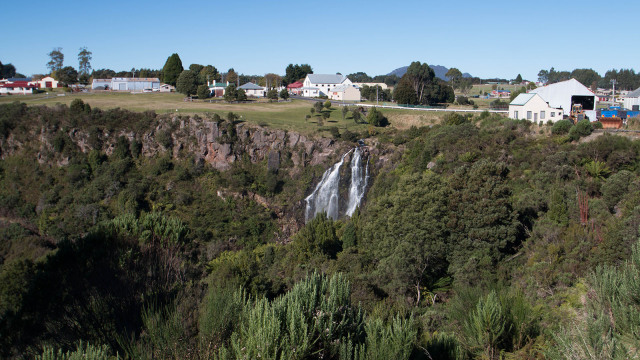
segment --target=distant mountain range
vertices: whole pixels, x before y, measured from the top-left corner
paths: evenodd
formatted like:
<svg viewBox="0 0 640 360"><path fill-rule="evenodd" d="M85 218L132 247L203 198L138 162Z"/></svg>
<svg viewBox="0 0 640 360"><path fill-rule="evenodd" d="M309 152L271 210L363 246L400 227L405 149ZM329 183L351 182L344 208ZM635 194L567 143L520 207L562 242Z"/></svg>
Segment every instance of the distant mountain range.
<svg viewBox="0 0 640 360"><path fill-rule="evenodd" d="M439 65L428 65L434 70L436 77L446 81L449 79L444 75L448 72L449 68ZM402 77L406 72L408 68L408 66L405 66L398 68L389 73L388 75L397 75L398 77ZM471 74L467 73L463 73L463 77L468 78L473 77Z"/></svg>

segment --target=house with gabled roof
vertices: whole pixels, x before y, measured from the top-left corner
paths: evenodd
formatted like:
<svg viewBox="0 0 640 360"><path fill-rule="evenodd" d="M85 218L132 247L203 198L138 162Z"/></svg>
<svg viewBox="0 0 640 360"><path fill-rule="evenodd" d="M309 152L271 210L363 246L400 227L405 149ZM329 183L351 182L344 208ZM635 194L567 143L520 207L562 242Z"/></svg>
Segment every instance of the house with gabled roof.
<svg viewBox="0 0 640 360"><path fill-rule="evenodd" d="M551 107L538 93L521 93L509 105L509 117L513 119L528 120L536 123L540 121L547 122L547 121L556 122L563 119L563 112L561 108L557 108Z"/></svg>
<svg viewBox="0 0 640 360"><path fill-rule="evenodd" d="M239 89L243 89L245 92L247 96L256 97L263 97L266 95L265 92L265 88L251 82L248 82L237 88Z"/></svg>
<svg viewBox="0 0 640 360"><path fill-rule="evenodd" d="M227 82L218 82L214 81L214 82L208 84L209 90L212 97L223 97L227 86L231 83Z"/></svg>
<svg viewBox="0 0 640 360"><path fill-rule="evenodd" d="M339 74L308 74L303 83L303 87L301 88L302 96L309 97L329 96L331 89L341 85L350 85L353 83L347 77Z"/></svg>

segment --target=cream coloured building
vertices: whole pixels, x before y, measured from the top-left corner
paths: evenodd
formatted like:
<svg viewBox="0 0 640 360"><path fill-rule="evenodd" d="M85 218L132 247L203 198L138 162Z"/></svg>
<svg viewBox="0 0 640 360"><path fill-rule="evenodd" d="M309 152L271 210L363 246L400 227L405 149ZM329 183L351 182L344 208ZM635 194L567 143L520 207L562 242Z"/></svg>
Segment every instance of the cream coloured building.
<svg viewBox="0 0 640 360"><path fill-rule="evenodd" d="M535 123L542 121L546 123L548 121L556 122L563 119L563 112L561 108L552 108L539 94L533 93L524 93L519 95L509 104L509 117L513 119L529 120Z"/></svg>

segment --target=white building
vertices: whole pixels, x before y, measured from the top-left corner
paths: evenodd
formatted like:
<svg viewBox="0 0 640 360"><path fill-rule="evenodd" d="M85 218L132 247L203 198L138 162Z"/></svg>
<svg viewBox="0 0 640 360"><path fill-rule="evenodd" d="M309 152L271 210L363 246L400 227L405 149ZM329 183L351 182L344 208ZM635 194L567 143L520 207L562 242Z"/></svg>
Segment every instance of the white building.
<svg viewBox="0 0 640 360"><path fill-rule="evenodd" d="M353 85L340 85L331 89L328 95L329 99L333 100L342 101L361 101L361 96L359 88L358 88Z"/></svg>
<svg viewBox="0 0 640 360"><path fill-rule="evenodd" d="M575 79L565 81L548 85L531 90L529 93L536 93L541 96L544 101L552 108L561 109L564 115L569 116L573 105L576 104L581 104L586 116L592 121L596 121L596 95L588 88Z"/></svg>
<svg viewBox="0 0 640 360"><path fill-rule="evenodd" d="M53 78L49 76L47 76L38 81L34 81L35 85L39 88L58 88L59 86L58 87L59 82Z"/></svg>
<svg viewBox="0 0 640 360"><path fill-rule="evenodd" d="M302 92L302 96L308 97L329 96L330 91L335 87L341 85L351 85L352 83L347 77L337 74L336 75L330 74L308 74L303 83Z"/></svg>
<svg viewBox="0 0 640 360"><path fill-rule="evenodd" d="M245 92L247 96L254 97L263 97L266 95L265 90L265 88L250 82L248 82L237 88L239 89L243 89Z"/></svg>
<svg viewBox="0 0 640 360"><path fill-rule="evenodd" d="M0 94L9 94L16 95L20 94L24 95L33 93L33 90L36 86L26 81L4 81L0 83Z"/></svg>
<svg viewBox="0 0 640 360"><path fill-rule="evenodd" d="M640 88L637 89L627 94L626 95L623 99L623 104L625 109L637 111L638 109L633 106L640 107Z"/></svg>
<svg viewBox="0 0 640 360"><path fill-rule="evenodd" d="M550 121L555 122L563 119L563 113L562 109L551 107L539 94L533 93L521 93L509 104L509 117L513 119L522 119L531 121L536 123L539 121L545 122Z"/></svg>
<svg viewBox="0 0 640 360"><path fill-rule="evenodd" d="M93 79L91 89L105 89L119 91L142 91L148 89L154 91L159 91L160 87L160 80L157 78L131 78L115 77L111 79Z"/></svg>

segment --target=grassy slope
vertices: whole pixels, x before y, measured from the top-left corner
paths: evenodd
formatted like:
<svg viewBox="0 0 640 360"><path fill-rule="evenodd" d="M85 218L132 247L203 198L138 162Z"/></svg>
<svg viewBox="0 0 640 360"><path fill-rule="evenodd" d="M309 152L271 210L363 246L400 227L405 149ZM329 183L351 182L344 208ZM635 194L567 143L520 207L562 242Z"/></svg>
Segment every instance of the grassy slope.
<svg viewBox="0 0 640 360"><path fill-rule="evenodd" d="M40 94L4 96L0 97L0 104L16 101L26 102L29 106L64 104L69 105L74 99L79 98L93 107L102 109L121 108L136 111L153 110L159 114L168 113L190 114L203 113L217 113L223 117L229 112L237 113L247 122L275 128L295 131L307 134L315 132L320 128L317 123L318 115L313 116L307 122L305 118L313 104L311 101L296 100L283 103L269 103L262 99L256 103L238 104L229 104L222 102L216 102L212 103L198 100L185 102L183 94L171 93L141 93L135 94L127 93L105 92L99 93L68 94L64 96ZM401 129L407 128L413 125L420 126L438 122L443 115L429 112L418 112L411 110L396 110L384 109L384 114L388 116L392 125ZM363 131L367 129L367 125L355 124L350 114L343 120L340 108L334 106L331 110L331 117L324 122L324 128L334 126L352 131Z"/></svg>

